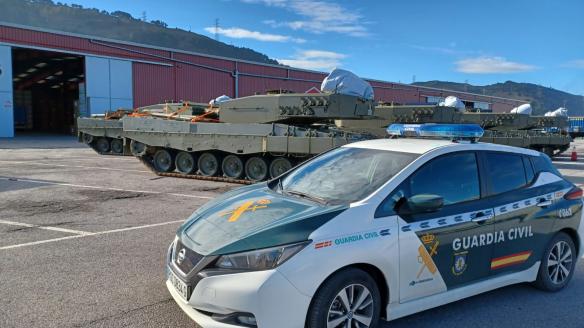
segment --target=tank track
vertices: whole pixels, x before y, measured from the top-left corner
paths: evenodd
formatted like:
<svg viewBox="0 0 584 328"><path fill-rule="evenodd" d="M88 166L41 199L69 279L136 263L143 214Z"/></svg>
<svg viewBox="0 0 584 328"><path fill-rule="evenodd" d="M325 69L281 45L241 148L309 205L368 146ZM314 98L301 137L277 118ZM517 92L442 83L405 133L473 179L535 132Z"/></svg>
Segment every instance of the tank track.
<svg viewBox="0 0 584 328"><path fill-rule="evenodd" d="M159 176L168 177L185 178L190 179L210 181L223 182L248 185L252 184L257 182L244 179L235 179L226 177L214 176L207 176L196 174L187 174L175 172L161 172L156 170L151 162L143 156L137 157L147 168L155 174Z"/></svg>

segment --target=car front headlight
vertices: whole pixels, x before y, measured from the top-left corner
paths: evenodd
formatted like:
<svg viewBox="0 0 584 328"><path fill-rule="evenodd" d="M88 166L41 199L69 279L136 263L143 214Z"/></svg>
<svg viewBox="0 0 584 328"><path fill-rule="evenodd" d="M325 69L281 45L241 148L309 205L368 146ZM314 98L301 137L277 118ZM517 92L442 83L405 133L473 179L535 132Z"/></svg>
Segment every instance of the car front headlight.
<svg viewBox="0 0 584 328"><path fill-rule="evenodd" d="M216 267L225 269L246 270L265 270L272 269L280 265L304 248L309 242L298 243L251 251L220 256L216 263Z"/></svg>

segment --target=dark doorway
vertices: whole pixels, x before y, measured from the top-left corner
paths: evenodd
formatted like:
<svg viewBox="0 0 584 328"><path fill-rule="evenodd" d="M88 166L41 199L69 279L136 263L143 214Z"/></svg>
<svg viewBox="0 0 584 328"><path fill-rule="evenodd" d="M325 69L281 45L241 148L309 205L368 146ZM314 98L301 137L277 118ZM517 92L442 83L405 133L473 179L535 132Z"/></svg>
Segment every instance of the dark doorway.
<svg viewBox="0 0 584 328"><path fill-rule="evenodd" d="M29 133L47 133L70 134L74 133L75 125L75 117L78 116L80 93L84 98L85 80L84 57L70 54L19 48L12 48L13 68L14 112L15 131Z"/></svg>

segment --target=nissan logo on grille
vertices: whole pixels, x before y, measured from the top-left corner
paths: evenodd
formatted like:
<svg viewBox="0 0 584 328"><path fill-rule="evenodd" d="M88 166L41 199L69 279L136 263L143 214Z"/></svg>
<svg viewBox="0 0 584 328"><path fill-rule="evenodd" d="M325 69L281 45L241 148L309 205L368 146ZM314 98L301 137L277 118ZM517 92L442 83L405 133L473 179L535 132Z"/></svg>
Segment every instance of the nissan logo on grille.
<svg viewBox="0 0 584 328"><path fill-rule="evenodd" d="M185 260L186 254L186 249L184 248L182 248L178 253L176 260L177 264L183 264L181 263Z"/></svg>

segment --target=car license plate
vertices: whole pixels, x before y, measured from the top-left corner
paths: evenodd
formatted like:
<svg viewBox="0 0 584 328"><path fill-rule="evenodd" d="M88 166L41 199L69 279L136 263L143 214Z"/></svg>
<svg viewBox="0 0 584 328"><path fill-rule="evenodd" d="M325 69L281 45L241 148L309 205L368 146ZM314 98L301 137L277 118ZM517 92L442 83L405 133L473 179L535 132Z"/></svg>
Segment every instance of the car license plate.
<svg viewBox="0 0 584 328"><path fill-rule="evenodd" d="M174 272L170 271L169 279L171 283L174 287L176 291L180 294L183 299L188 300L188 288L187 284L182 281Z"/></svg>

